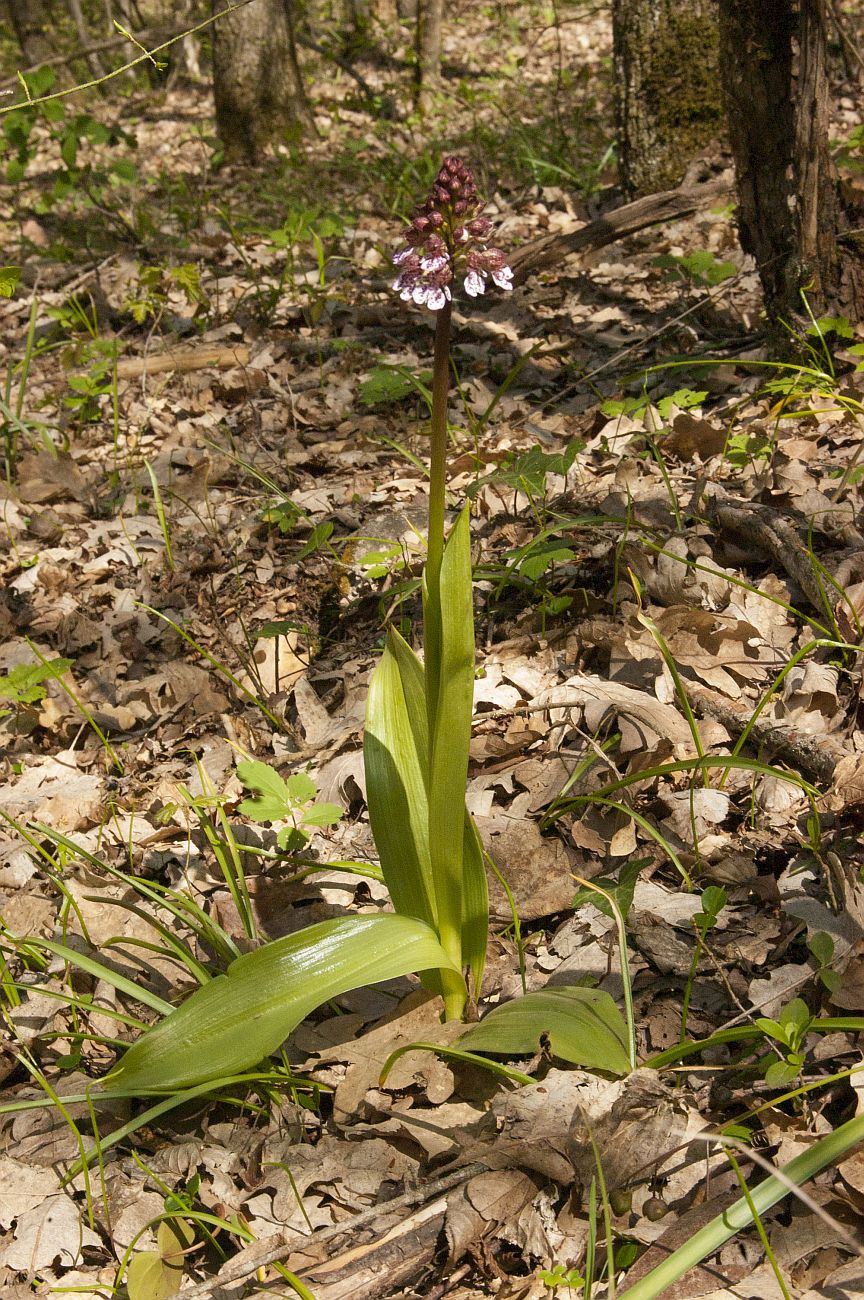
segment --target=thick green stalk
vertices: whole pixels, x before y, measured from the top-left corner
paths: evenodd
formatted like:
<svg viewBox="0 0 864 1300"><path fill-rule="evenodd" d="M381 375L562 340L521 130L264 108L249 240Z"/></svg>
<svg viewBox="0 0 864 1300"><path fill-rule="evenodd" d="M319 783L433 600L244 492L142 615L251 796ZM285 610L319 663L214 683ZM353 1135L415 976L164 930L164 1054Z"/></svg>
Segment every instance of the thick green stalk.
<svg viewBox="0 0 864 1300"><path fill-rule="evenodd" d="M447 443L447 411L450 376L449 362L450 358L451 306L449 301L436 314L436 328L434 350L431 423L430 486L426 578L428 591L437 593L444 546L446 463Z"/></svg>
<svg viewBox="0 0 864 1300"><path fill-rule="evenodd" d="M447 430L447 415L450 369L451 305L449 301L436 314L432 392L429 514L427 538L427 558L424 577L424 657L430 774L435 766L436 736L439 724L443 646L441 579L445 537ZM443 948L457 967L462 968L461 901L460 891L454 887L452 894L446 888L438 903L438 935ZM454 886L460 883L461 865L449 861L449 854L440 834L440 828L430 827L433 875L439 886L446 885L448 876ZM461 1018L465 1002L465 989L452 973L441 970L446 1020ZM456 880L451 879L455 868Z"/></svg>
<svg viewBox="0 0 864 1300"><path fill-rule="evenodd" d="M427 537L427 558L424 576L424 656L430 757L434 743L440 685L441 648L442 642L440 579L444 547L447 439L447 411L450 376L449 365L451 314L451 303L447 302L436 314L433 373L431 427L429 511Z"/></svg>

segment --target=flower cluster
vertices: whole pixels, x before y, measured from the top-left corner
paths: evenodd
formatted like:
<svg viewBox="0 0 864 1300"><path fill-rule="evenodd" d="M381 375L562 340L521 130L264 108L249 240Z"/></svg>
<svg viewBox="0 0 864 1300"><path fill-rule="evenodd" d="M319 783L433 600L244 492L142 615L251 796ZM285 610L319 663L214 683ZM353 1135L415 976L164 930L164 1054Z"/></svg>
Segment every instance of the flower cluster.
<svg viewBox="0 0 864 1300"><path fill-rule="evenodd" d="M482 214L483 204L478 196L473 175L466 163L458 157L448 157L444 161L426 201L418 209L406 232L406 245L395 254L393 261L400 271L394 284L402 299L439 311L451 297L451 283L459 276L464 277L464 290L473 298L485 291L487 276L502 290L512 289L512 272L501 249L487 246L493 223Z"/></svg>

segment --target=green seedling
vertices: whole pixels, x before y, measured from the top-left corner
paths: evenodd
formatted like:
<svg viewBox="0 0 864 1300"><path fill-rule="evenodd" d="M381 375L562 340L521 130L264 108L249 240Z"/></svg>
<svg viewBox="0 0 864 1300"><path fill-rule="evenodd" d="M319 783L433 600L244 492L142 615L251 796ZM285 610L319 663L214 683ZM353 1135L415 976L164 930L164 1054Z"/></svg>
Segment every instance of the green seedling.
<svg viewBox="0 0 864 1300"><path fill-rule="evenodd" d="M700 249L684 255L664 254L653 258L653 265L676 272L678 276L695 285L713 287L732 277L738 273L738 267L732 262L717 259L709 250Z"/></svg>
<svg viewBox="0 0 864 1300"><path fill-rule="evenodd" d="M149 321L154 327L158 325L169 304L171 292L179 291L195 316L207 309L208 301L203 291L198 267L190 263L174 267L156 266L142 267L139 271L135 288L127 294L123 306L140 326Z"/></svg>
<svg viewBox="0 0 864 1300"><path fill-rule="evenodd" d="M574 910L590 903L606 916L613 917L615 905L626 922L633 901L636 884L643 869L651 864L651 858L630 859L621 868L616 879L604 877L596 877L588 884L581 886L574 896L572 904Z"/></svg>
<svg viewBox="0 0 864 1300"><path fill-rule="evenodd" d="M254 760L246 760L237 765L237 776L246 789L254 792L254 797L244 799L238 806L238 812L256 822L275 822L290 821L291 825L280 830L277 836L277 844L284 852L296 852L304 847L314 829L335 825L343 817L343 808L333 803L316 803L317 785L306 772L296 772L284 780L270 765Z"/></svg>
<svg viewBox="0 0 864 1300"><path fill-rule="evenodd" d="M619 399L608 399L601 404L601 412L610 418L626 416L636 419L644 416L649 407L654 406L664 421L671 417L673 406L679 410L686 410L701 406L708 395L708 390L694 390L687 388L680 388L673 393L654 401L646 390L637 396Z"/></svg>
<svg viewBox="0 0 864 1300"><path fill-rule="evenodd" d="M566 476L580 451L584 449L584 440L575 437L569 441L563 452L547 453L538 445L521 454L510 454L494 472L478 480L468 488L467 496L473 498L485 484L499 485L523 492L532 503L545 496L547 476L551 474Z"/></svg>
<svg viewBox="0 0 864 1300"><path fill-rule="evenodd" d="M418 394L427 405L431 405L431 393L429 386L432 379L432 372L424 371L417 375L405 366L380 364L372 369L360 387L360 399L364 406L372 408L397 403Z"/></svg>
<svg viewBox="0 0 864 1300"><path fill-rule="evenodd" d="M13 298L20 282L21 272L21 268L16 266L0 266L0 297L9 298Z"/></svg>
<svg viewBox="0 0 864 1300"><path fill-rule="evenodd" d="M817 977L829 993L835 993L842 984L842 975L830 967L834 957L835 949L834 939L828 934L820 931L813 934L808 941L807 946L817 965Z"/></svg>
<svg viewBox="0 0 864 1300"><path fill-rule="evenodd" d="M156 1250L137 1251L132 1255L126 1270L126 1289L130 1300L168 1300L179 1291L183 1280L186 1255L195 1240L195 1231L185 1219L173 1217L163 1219L156 1231Z"/></svg>
<svg viewBox="0 0 864 1300"><path fill-rule="evenodd" d="M564 1265L558 1264L549 1269L541 1269L536 1274L536 1278L540 1281L554 1293L563 1287L571 1291L584 1289L585 1279L576 1267L568 1268Z"/></svg>
<svg viewBox="0 0 864 1300"><path fill-rule="evenodd" d="M766 1082L773 1086L781 1086L795 1079L799 1075L805 1059L804 1043L813 1023L813 1018L804 1000L795 998L782 1009L777 1020L761 1017L756 1019L755 1024L766 1035L782 1047L785 1059L772 1061L763 1072Z"/></svg>
<svg viewBox="0 0 864 1300"><path fill-rule="evenodd" d="M705 946L707 934L717 925L719 916L727 904L726 890L721 886L711 885L702 892L701 899L702 908L692 918L696 932L696 944L688 973L682 1008L680 1041L686 1041L687 1021L698 964Z"/></svg>
<svg viewBox="0 0 864 1300"><path fill-rule="evenodd" d="M46 682L58 679L73 666L73 661L65 658L56 658L48 661L16 665L4 676L0 678L0 700L8 700L18 709L24 709L43 700L47 693ZM0 718L9 716L10 710L0 711Z"/></svg>

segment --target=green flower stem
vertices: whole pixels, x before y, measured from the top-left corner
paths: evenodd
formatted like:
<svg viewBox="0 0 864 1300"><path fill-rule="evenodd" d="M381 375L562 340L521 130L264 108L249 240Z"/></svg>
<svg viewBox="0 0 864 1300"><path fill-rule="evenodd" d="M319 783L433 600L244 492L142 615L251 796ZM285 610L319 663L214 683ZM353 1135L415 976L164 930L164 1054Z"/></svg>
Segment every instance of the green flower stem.
<svg viewBox="0 0 864 1300"><path fill-rule="evenodd" d="M449 301L436 314L436 328L434 348L431 425L430 488L426 574L428 588L437 592L444 546L446 464L447 442L447 410L450 379L450 345L452 305Z"/></svg>
<svg viewBox="0 0 864 1300"><path fill-rule="evenodd" d="M431 427L429 514L427 536L427 557L424 576L424 654L430 759L433 751L438 711L442 641L440 579L444 548L446 492L447 414L450 367L451 304L449 300L436 314L436 328L434 348Z"/></svg>
<svg viewBox="0 0 864 1300"><path fill-rule="evenodd" d="M451 304L449 300L436 314L432 394L430 466L430 484L427 556L424 578L424 658L430 770L433 763L440 708L443 637L441 591L441 574L444 551L446 499L447 415L450 372ZM463 1013L465 1002L465 983L454 973L442 969L441 976L446 1020L459 1019ZM457 967L462 967L462 943L461 926L456 916L449 916L439 912L438 932L442 946Z"/></svg>

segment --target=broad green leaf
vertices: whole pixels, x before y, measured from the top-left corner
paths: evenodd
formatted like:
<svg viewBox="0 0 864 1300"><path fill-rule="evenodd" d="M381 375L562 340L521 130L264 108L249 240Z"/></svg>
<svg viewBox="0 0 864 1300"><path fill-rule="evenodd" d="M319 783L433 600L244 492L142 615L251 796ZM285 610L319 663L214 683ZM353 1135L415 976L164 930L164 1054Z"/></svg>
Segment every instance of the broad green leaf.
<svg viewBox="0 0 864 1300"><path fill-rule="evenodd" d="M472 601L469 519L467 507L462 511L447 541L441 567L439 596L440 618L440 656L437 700L427 692L430 716L434 716L431 741L429 793L429 853L438 914L438 932L447 951L461 947L462 915L464 817L456 812L464 807L472 720L475 652Z"/></svg>
<svg viewBox="0 0 864 1300"><path fill-rule="evenodd" d="M337 823L341 820L344 810L341 806L334 803L325 802L315 804L302 814L303 826L329 826Z"/></svg>
<svg viewBox="0 0 864 1300"><path fill-rule="evenodd" d="M389 915L343 917L322 922L236 958L225 973L194 992L182 1005L135 1042L105 1081L111 1089L135 1093L174 1091L245 1071L272 1054L310 1011L327 1000L355 988L420 970L453 966L430 927L412 917Z"/></svg>
<svg viewBox="0 0 864 1300"><path fill-rule="evenodd" d="M163 1220L157 1231L157 1250L139 1252L132 1257L126 1275L126 1284L129 1300L165 1300L177 1294L183 1281L184 1259L184 1250L194 1243L194 1230L182 1219Z"/></svg>
<svg viewBox="0 0 864 1300"><path fill-rule="evenodd" d="M305 772L297 772L288 777L285 783L289 799L295 803L309 802L314 799L317 793L317 787L313 779Z"/></svg>
<svg viewBox="0 0 864 1300"><path fill-rule="evenodd" d="M367 699L364 739L364 761L370 822L384 877L396 911L401 915L418 917L437 930L436 905L429 858L427 786L426 721L422 666L399 634L391 630L381 659L372 676Z"/></svg>
<svg viewBox="0 0 864 1300"><path fill-rule="evenodd" d="M602 990L573 986L559 986L528 994L496 1007L458 1039L458 1045L471 1051L496 1053L509 1056L533 1054L537 1049L542 1035L548 1038L551 1050L555 1056L587 1069L596 1069L620 1076L630 1072L630 1063L626 1022L611 996Z"/></svg>
<svg viewBox="0 0 864 1300"><path fill-rule="evenodd" d="M385 880L398 913L415 915L435 926L436 904L429 860L427 785L428 781L428 733L423 664L399 634L390 629L385 656L374 675L368 702L364 750L370 818ZM488 892L481 845L473 822L466 810L463 836L462 961L471 967L475 994L480 990L488 931ZM431 972L423 980L427 986L440 992L440 981ZM384 741L385 723L391 734L389 742Z"/></svg>
<svg viewBox="0 0 864 1300"><path fill-rule="evenodd" d="M238 808L242 815L261 821L277 821L287 816L291 808L292 802L287 784L279 774L269 765L260 761L246 760L237 765L237 777L245 787L256 792L256 797L242 801Z"/></svg>

